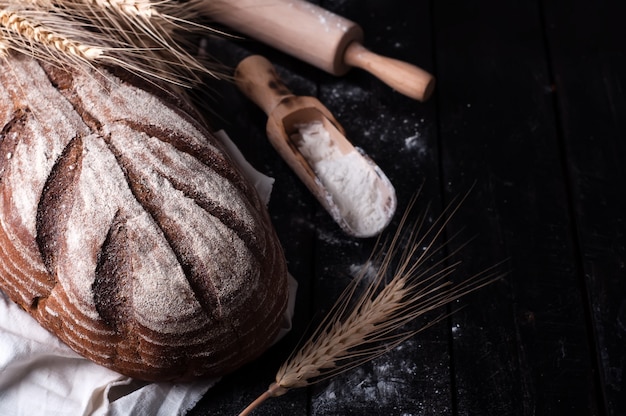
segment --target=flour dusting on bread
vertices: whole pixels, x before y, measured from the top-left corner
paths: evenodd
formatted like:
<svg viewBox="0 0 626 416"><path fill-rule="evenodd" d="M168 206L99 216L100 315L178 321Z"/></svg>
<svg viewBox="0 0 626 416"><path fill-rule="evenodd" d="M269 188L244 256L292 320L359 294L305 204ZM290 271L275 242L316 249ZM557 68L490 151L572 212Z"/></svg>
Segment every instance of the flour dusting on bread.
<svg viewBox="0 0 626 416"><path fill-rule="evenodd" d="M103 365L140 379L157 380L222 375L257 357L275 339L288 300L286 261L265 207L253 187L233 163L217 139L176 104L163 98L164 91L148 92L107 71L67 71L15 54L0 64L0 167L0 288L79 353Z"/></svg>

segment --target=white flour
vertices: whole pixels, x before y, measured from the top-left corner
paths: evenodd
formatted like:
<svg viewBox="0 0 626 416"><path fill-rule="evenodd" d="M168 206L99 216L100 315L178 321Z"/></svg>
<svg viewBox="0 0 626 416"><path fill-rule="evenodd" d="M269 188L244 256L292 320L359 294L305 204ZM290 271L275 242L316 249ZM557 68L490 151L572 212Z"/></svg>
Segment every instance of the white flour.
<svg viewBox="0 0 626 416"><path fill-rule="evenodd" d="M356 149L344 155L332 142L329 133L320 121L316 121L298 126L299 132L292 136L302 155L307 160L322 183L332 197L342 216L355 235L365 237L377 234L387 223L390 215L385 199L379 187L380 177Z"/></svg>

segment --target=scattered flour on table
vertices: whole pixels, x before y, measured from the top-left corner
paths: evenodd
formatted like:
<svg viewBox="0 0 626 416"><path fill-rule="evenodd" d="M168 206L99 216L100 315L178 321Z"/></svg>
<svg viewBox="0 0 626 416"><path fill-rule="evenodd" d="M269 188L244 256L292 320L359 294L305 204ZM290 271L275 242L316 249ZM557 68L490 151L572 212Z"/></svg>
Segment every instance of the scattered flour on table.
<svg viewBox="0 0 626 416"><path fill-rule="evenodd" d="M358 241L348 236L344 233L336 232L328 230L321 229L317 229L317 233L319 240L329 245L340 246L348 246L358 247L359 245Z"/></svg>
<svg viewBox="0 0 626 416"><path fill-rule="evenodd" d="M404 145L405 149L410 151L414 151L420 156L424 156L429 152L427 145L419 132L417 132L411 136L404 139Z"/></svg>
<svg viewBox="0 0 626 416"><path fill-rule="evenodd" d="M408 156L419 162L427 160L433 157L432 151L434 143L428 138L432 136L433 125L420 114L419 109L401 108L393 107L384 102L373 102L372 94L358 85L348 85L340 84L329 90L326 100L332 102L335 115L339 120L354 118L354 114L358 114L358 129L352 137L357 137L361 140L355 144L367 149L368 153L384 155L386 153L393 153L399 164L406 162Z"/></svg>
<svg viewBox="0 0 626 416"><path fill-rule="evenodd" d="M368 413L375 409L386 411L393 407L393 414L408 415L440 414L442 410L446 410L449 399L449 392L445 389L450 378L444 363L425 363L414 355L420 352L422 345L414 338L406 341L391 352L382 356L363 366L358 367L330 380L324 388L313 399L313 414L336 414L347 406L356 414L360 411Z"/></svg>
<svg viewBox="0 0 626 416"><path fill-rule="evenodd" d="M364 264L353 264L349 266L349 274L354 277L359 277L363 276L366 282L373 282L378 275L381 265L369 260Z"/></svg>
<svg viewBox="0 0 626 416"><path fill-rule="evenodd" d="M299 132L291 136L303 156L307 160L322 183L332 197L342 216L356 235L371 236L384 227L388 220L384 198L378 186L379 176L357 150L344 154L331 142L330 134L324 127L322 122L316 121L296 126Z"/></svg>

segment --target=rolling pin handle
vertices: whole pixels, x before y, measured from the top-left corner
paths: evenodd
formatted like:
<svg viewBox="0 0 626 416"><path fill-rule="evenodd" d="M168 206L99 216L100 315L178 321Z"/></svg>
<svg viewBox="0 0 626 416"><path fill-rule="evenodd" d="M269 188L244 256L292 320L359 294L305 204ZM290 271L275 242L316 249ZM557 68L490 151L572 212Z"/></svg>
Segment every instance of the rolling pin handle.
<svg viewBox="0 0 626 416"><path fill-rule="evenodd" d="M378 55L368 50L358 42L352 42L346 49L344 56L345 64L363 69L375 76L395 90L411 98L421 101L427 100L433 92L435 84L435 79L430 73L412 64L394 59Z"/></svg>

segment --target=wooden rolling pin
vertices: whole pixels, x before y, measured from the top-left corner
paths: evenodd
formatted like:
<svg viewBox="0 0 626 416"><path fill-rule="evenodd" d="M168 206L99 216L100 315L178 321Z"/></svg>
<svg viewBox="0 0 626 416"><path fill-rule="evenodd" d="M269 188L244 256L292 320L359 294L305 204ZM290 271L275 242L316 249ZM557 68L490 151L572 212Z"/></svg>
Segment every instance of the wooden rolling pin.
<svg viewBox="0 0 626 416"><path fill-rule="evenodd" d="M416 100L423 101L429 98L434 88L434 77L422 69L408 63L378 55L363 47L363 32L358 24L304 0L205 0L200 6L205 14L212 19L256 40L260 41L335 75L343 75L352 67L358 67L369 72L397 91Z"/></svg>

